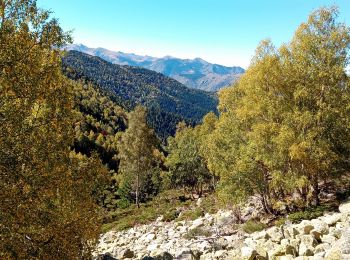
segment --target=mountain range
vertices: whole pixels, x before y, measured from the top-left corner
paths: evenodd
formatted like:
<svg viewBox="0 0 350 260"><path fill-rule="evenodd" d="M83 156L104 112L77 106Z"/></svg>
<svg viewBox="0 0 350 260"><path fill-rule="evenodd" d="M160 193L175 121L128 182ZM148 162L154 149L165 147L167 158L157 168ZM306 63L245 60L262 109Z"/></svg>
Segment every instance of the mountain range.
<svg viewBox="0 0 350 260"><path fill-rule="evenodd" d="M177 80L178 81L188 87L208 91L216 91L233 83L246 71L242 68L237 66L233 67L228 67L216 64L213 64L199 58L191 59L181 59L169 56L161 58L152 57L120 52L116 52L101 48L90 48L82 44L71 44L64 47L68 51L73 50L99 57L114 64L123 65L135 66L144 68L158 72Z"/></svg>
<svg viewBox="0 0 350 260"><path fill-rule="evenodd" d="M73 80L81 80L90 82L119 105L129 110L138 104L145 106L148 110L148 121L150 126L155 129L158 136L163 140L175 133L177 123L181 121L185 121L189 124L193 125L201 121L202 117L210 111L216 111L217 101L217 94L195 89L191 89L171 78L151 70L133 66L113 64L101 58L77 51L68 51L62 60L63 68L66 75Z"/></svg>

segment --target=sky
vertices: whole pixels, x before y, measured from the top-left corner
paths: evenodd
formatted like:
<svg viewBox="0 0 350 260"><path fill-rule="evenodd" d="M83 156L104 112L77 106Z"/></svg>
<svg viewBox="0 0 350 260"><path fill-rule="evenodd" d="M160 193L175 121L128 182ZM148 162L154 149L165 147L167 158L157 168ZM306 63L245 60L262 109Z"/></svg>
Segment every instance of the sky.
<svg viewBox="0 0 350 260"><path fill-rule="evenodd" d="M63 30L73 30L74 43L81 43L90 47L101 47L111 50L160 57L169 55L180 58L194 58L199 57L213 63L229 66L240 66L246 68L254 54L255 49L261 40L269 38L277 46L290 40L298 26L307 19L309 13L320 7L334 5L338 6L340 11L339 21L344 22L350 26L350 0L209 0L37 0L38 6L52 11L54 17L58 18Z"/></svg>

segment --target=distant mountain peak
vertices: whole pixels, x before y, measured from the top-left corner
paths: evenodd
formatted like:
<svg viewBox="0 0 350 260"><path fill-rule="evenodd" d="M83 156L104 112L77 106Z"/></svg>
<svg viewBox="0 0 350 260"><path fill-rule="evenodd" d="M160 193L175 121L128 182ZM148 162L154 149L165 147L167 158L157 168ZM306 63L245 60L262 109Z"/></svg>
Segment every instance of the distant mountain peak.
<svg viewBox="0 0 350 260"><path fill-rule="evenodd" d="M182 59L171 56L168 55L162 58L158 58L146 55L146 56L129 53L112 51L101 47L97 48L90 48L82 44L72 44L65 47L66 51L74 50L86 53L90 55L97 56L109 62L120 65L125 65L141 67L155 71L163 74L177 80L187 86L192 88L210 91L216 91L221 88L231 85L246 71L239 66L229 67L217 64L213 64L206 61L199 57L192 59Z"/></svg>

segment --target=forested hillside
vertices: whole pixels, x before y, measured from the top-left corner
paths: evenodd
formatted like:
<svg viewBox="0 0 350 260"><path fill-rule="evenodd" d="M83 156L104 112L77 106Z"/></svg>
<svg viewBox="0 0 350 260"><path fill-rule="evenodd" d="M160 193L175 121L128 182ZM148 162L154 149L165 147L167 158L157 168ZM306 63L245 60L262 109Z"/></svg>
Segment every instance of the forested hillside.
<svg viewBox="0 0 350 260"><path fill-rule="evenodd" d="M159 137L163 140L169 136L175 134L175 128L177 123L183 120L190 124L194 124L200 122L202 117L210 111L216 111L217 100L214 94L207 93L199 90L189 89L180 83L159 73L145 69L135 67L115 65L105 61L100 58L75 51L69 51L63 59L64 71L71 79L84 79L90 81L114 99L126 107L133 108L136 104L140 104L149 109L148 118L148 122L155 130Z"/></svg>
<svg viewBox="0 0 350 260"><path fill-rule="evenodd" d="M168 56L162 58L158 58L147 56L142 56L134 54L120 52L116 52L102 48L90 48L82 44L73 44L63 47L67 50L73 50L99 57L114 64L134 66L145 68L161 73L174 79L191 88L214 92L224 87L227 87L234 83L243 74L245 70L239 66L229 67L217 64L213 64L199 58L191 59L184 59Z"/></svg>

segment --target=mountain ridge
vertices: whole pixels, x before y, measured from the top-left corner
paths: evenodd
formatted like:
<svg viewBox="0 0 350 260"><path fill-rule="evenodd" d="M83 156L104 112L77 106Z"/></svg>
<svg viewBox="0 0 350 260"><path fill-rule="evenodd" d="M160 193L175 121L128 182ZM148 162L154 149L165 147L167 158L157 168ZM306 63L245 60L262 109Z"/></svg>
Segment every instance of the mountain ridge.
<svg viewBox="0 0 350 260"><path fill-rule="evenodd" d="M190 59L182 59L171 56L165 56L161 58L152 57L147 55L143 56L132 53L126 53L119 51L112 51L101 47L95 48L90 48L82 44L71 44L64 47L64 49L68 51L73 50L82 52L93 56L97 56L105 60L114 64L141 67L158 72L170 77L191 88L193 88L208 91L216 91L222 88L233 84L245 71L244 69L238 66L230 67L210 63L200 58Z"/></svg>

